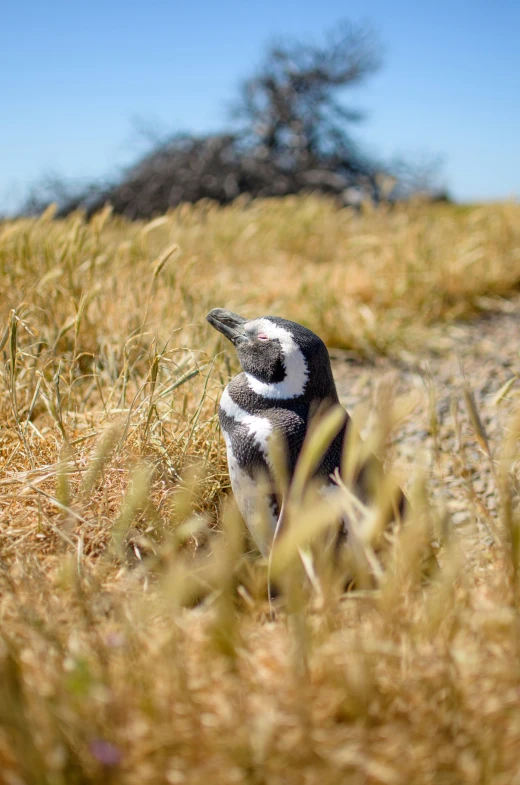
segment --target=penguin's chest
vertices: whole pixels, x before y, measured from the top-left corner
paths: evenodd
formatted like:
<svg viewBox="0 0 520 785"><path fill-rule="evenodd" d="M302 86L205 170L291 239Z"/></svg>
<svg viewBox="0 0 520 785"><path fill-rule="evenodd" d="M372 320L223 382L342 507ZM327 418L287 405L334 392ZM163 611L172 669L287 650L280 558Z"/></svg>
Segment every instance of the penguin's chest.
<svg viewBox="0 0 520 785"><path fill-rule="evenodd" d="M231 416L229 401L224 400L219 410L219 418L226 446L228 466L232 490L239 509L253 538L263 555L267 555L277 522L278 508L269 473L267 441L274 428L267 418L249 414L235 405Z"/></svg>
<svg viewBox="0 0 520 785"><path fill-rule="evenodd" d="M229 435L224 431L224 437L226 445L228 467L232 489L238 505L245 520L249 521L258 503L258 496L270 496L272 490L269 478L267 464L253 452L254 460L249 463L244 463L244 444L240 443L238 451Z"/></svg>
<svg viewBox="0 0 520 785"><path fill-rule="evenodd" d="M226 442L228 457L232 456L233 460L242 469L252 477L262 470L266 470L268 463L268 441L273 431L273 424L267 415L255 414L242 408L231 396L227 387L221 398L219 409L219 420Z"/></svg>

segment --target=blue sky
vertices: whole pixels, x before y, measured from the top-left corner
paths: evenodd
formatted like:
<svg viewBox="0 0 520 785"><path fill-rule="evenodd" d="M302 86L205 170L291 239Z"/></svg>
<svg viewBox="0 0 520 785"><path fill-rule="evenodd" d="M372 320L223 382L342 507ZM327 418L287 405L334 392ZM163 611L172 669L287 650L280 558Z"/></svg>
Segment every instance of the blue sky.
<svg viewBox="0 0 520 785"><path fill-rule="evenodd" d="M89 178L112 174L143 150L143 141L136 132L136 121L162 131L191 130L201 133L226 127L226 110L241 79L248 76L260 60L266 44L276 36L316 39L343 18L372 24L382 44L382 71L344 98L366 112L366 121L355 130L359 141L379 156L442 157L444 180L458 200L482 200L520 196L520 4L519 0L411 2L407 0L321 0L263 0L179 1L91 0L87 3L28 0L13 0L3 6L0 34L0 210L16 208L30 184L50 171L70 178Z"/></svg>

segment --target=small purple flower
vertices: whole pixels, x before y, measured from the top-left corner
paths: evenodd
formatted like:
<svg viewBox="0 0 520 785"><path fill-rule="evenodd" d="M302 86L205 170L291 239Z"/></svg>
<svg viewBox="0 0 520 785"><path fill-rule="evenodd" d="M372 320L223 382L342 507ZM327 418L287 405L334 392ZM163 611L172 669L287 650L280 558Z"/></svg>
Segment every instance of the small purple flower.
<svg viewBox="0 0 520 785"><path fill-rule="evenodd" d="M117 766L121 761L122 756L120 751L114 744L102 739L97 739L90 744L90 751L94 758L99 762L108 767Z"/></svg>
<svg viewBox="0 0 520 785"><path fill-rule="evenodd" d="M125 636L123 634L116 632L109 632L105 638L105 642L108 647L113 648L120 648L125 644L126 640Z"/></svg>

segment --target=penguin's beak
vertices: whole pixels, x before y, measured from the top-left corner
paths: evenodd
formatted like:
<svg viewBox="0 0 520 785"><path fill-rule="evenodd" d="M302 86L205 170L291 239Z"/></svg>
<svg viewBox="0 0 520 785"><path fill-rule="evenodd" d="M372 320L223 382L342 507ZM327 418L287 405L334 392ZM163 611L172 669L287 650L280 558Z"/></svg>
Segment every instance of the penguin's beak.
<svg viewBox="0 0 520 785"><path fill-rule="evenodd" d="M206 318L209 323L217 330L223 334L227 338L235 345L247 340L248 338L243 326L248 320L230 311L224 309L216 308L209 312Z"/></svg>

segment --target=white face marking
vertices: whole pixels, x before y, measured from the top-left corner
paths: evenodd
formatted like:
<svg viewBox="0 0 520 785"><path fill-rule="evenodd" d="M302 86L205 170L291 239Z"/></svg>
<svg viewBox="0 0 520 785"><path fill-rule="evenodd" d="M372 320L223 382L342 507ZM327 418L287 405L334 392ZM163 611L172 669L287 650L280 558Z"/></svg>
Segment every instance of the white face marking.
<svg viewBox="0 0 520 785"><path fill-rule="evenodd" d="M286 374L284 381L273 383L263 382L246 372L246 377L252 390L263 397L281 400L297 397L303 393L309 376L308 366L303 354L297 345L289 331L266 318L253 321L259 332L271 339L276 339L280 342L282 351L282 361Z"/></svg>

